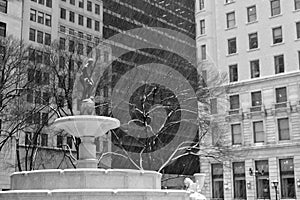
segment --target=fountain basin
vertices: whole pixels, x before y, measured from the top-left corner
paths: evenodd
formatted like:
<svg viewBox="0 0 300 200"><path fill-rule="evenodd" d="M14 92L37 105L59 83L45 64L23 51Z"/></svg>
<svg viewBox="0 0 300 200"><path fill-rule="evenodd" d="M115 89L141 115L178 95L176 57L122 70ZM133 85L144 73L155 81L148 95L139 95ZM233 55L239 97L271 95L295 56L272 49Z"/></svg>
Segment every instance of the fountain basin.
<svg viewBox="0 0 300 200"><path fill-rule="evenodd" d="M86 169L71 169L61 170L57 169L47 170L41 170L22 172L16 172L11 175L11 190L43 190L66 189L161 189L161 174L157 172L153 171L145 171L125 169Z"/></svg>

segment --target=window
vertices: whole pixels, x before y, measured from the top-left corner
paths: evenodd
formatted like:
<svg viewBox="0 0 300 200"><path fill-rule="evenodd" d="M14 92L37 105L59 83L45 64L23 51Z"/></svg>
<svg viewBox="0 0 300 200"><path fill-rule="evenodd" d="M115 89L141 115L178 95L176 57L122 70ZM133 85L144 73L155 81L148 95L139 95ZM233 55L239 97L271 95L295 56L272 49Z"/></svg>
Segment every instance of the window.
<svg viewBox="0 0 300 200"><path fill-rule="evenodd" d="M70 4L73 5L75 5L75 0L70 0Z"/></svg>
<svg viewBox="0 0 300 200"><path fill-rule="evenodd" d="M230 65L229 68L229 76L230 80L228 81L233 82L239 81L238 80L238 71L237 64L233 64L235 65Z"/></svg>
<svg viewBox="0 0 300 200"><path fill-rule="evenodd" d="M275 73L276 74L280 73L284 73L284 55L277 55L279 56L274 56Z"/></svg>
<svg viewBox="0 0 300 200"><path fill-rule="evenodd" d="M99 31L100 29L100 22L99 21L95 21L95 31Z"/></svg>
<svg viewBox="0 0 300 200"><path fill-rule="evenodd" d="M44 59L44 64L46 65L50 65L50 53L43 52L45 53L43 53Z"/></svg>
<svg viewBox="0 0 300 200"><path fill-rule="evenodd" d="M63 75L59 75L58 80L58 87L60 88L64 88L65 84L65 77Z"/></svg>
<svg viewBox="0 0 300 200"><path fill-rule="evenodd" d="M45 45L46 45L50 46L51 44L51 35L47 33L45 33Z"/></svg>
<svg viewBox="0 0 300 200"><path fill-rule="evenodd" d="M294 0L295 6L295 10L296 10L300 9L300 0Z"/></svg>
<svg viewBox="0 0 300 200"><path fill-rule="evenodd" d="M234 198L237 199L246 199L246 188L245 171L245 163L243 162L235 162L237 163L233 163L233 171L234 189Z"/></svg>
<svg viewBox="0 0 300 200"><path fill-rule="evenodd" d="M37 11L33 9L30 9L30 21L32 21L36 22L36 13Z"/></svg>
<svg viewBox="0 0 300 200"><path fill-rule="evenodd" d="M229 98L230 103L230 107L229 110L230 108L229 114L238 114L239 112L240 105L239 100L239 95L231 95Z"/></svg>
<svg viewBox="0 0 300 200"><path fill-rule="evenodd" d="M78 32L78 36L79 38L83 38L83 33L79 31Z"/></svg>
<svg viewBox="0 0 300 200"><path fill-rule="evenodd" d="M199 0L199 9L202 10L205 8L204 0Z"/></svg>
<svg viewBox="0 0 300 200"><path fill-rule="evenodd" d="M70 149L72 149L73 143L73 137L71 136L67 136L67 145L68 145Z"/></svg>
<svg viewBox="0 0 300 200"><path fill-rule="evenodd" d="M87 26L88 28L92 28L92 19L91 18L87 18Z"/></svg>
<svg viewBox="0 0 300 200"><path fill-rule="evenodd" d="M37 31L37 42L41 44L43 44L43 32L39 31Z"/></svg>
<svg viewBox="0 0 300 200"><path fill-rule="evenodd" d="M40 104L41 102L41 92L39 91L35 91L35 104Z"/></svg>
<svg viewBox="0 0 300 200"><path fill-rule="evenodd" d="M205 20L203 19L201 20L200 21L200 35L204 35L205 33Z"/></svg>
<svg viewBox="0 0 300 200"><path fill-rule="evenodd" d="M84 0L79 0L78 4L79 8L84 8Z"/></svg>
<svg viewBox="0 0 300 200"><path fill-rule="evenodd" d="M287 198L291 198L295 199L296 198L295 189L294 167L294 163L292 158L287 158L289 159L281 159L279 160L280 174L280 181L281 195L282 199Z"/></svg>
<svg viewBox="0 0 300 200"><path fill-rule="evenodd" d="M36 30L31 28L30 27L29 36L29 40L31 41L35 41ZM1 35L1 34L0 33L0 35Z"/></svg>
<svg viewBox="0 0 300 200"><path fill-rule="evenodd" d="M92 35L88 34L86 34L86 39L89 41L93 40L92 39Z"/></svg>
<svg viewBox="0 0 300 200"><path fill-rule="evenodd" d="M69 52L74 53L75 47L75 42L73 40L69 40Z"/></svg>
<svg viewBox="0 0 300 200"><path fill-rule="evenodd" d="M41 146L48 146L48 134L42 133L41 136Z"/></svg>
<svg viewBox="0 0 300 200"><path fill-rule="evenodd" d="M86 46L86 53L88 57L91 52L92 50L92 47L90 46Z"/></svg>
<svg viewBox="0 0 300 200"><path fill-rule="evenodd" d="M42 113L42 124L44 125L48 125L48 113Z"/></svg>
<svg viewBox="0 0 300 200"><path fill-rule="evenodd" d="M38 85L42 83L42 74L40 70L36 70L35 73L35 81L37 85L38 83ZM39 91L39 101L41 98L41 94ZM42 52L41 53L42 55Z"/></svg>
<svg viewBox="0 0 300 200"><path fill-rule="evenodd" d="M92 2L91 1L87 1L87 10L92 12Z"/></svg>
<svg viewBox="0 0 300 200"><path fill-rule="evenodd" d="M81 55L83 55L83 44L82 43L78 43L77 53Z"/></svg>
<svg viewBox="0 0 300 200"><path fill-rule="evenodd" d="M256 6L250 6L252 7L248 7L247 10L247 16L248 22L253 22L257 20L256 10Z"/></svg>
<svg viewBox="0 0 300 200"><path fill-rule="evenodd" d="M71 11L69 11L69 21L74 23L75 21L75 13Z"/></svg>
<svg viewBox="0 0 300 200"><path fill-rule="evenodd" d="M275 44L283 42L282 28L281 27L277 27L272 29L273 37L273 44Z"/></svg>
<svg viewBox="0 0 300 200"><path fill-rule="evenodd" d="M95 4L95 14L101 15L100 14L100 6L97 4Z"/></svg>
<svg viewBox="0 0 300 200"><path fill-rule="evenodd" d="M298 56L299 68L300 70L300 51L298 51Z"/></svg>
<svg viewBox="0 0 300 200"><path fill-rule="evenodd" d="M65 33L66 29L66 27L61 25L60 26L60 32L61 32Z"/></svg>
<svg viewBox="0 0 300 200"><path fill-rule="evenodd" d="M50 82L50 78L49 73L45 72L43 74L43 83L44 85L48 85ZM45 95L46 94L50 94L48 93L44 93L44 96L43 99L47 100L46 96ZM50 97L49 95L48 100ZM49 57L50 57L50 56L48 53ZM49 103L49 100L48 101Z"/></svg>
<svg viewBox="0 0 300 200"><path fill-rule="evenodd" d="M214 99L210 99L210 106L211 114L217 114L218 112L217 102L217 98L212 98Z"/></svg>
<svg viewBox="0 0 300 200"><path fill-rule="evenodd" d="M61 148L63 144L63 136L61 135L57 135L57 145L55 145L59 148Z"/></svg>
<svg viewBox="0 0 300 200"><path fill-rule="evenodd" d="M84 19L83 15L80 15L79 13L78 18L78 24L83 26L83 25L84 21L83 23Z"/></svg>
<svg viewBox="0 0 300 200"><path fill-rule="evenodd" d="M60 14L60 18L62 19L66 19L66 9L62 8L61 7Z"/></svg>
<svg viewBox="0 0 300 200"><path fill-rule="evenodd" d="M218 199L222 199L224 198L223 177L223 165L221 164L212 164L212 197Z"/></svg>
<svg viewBox="0 0 300 200"><path fill-rule="evenodd" d="M270 199L270 194L269 175L269 171L268 160L262 160L258 161L255 161L255 171L259 172L258 176L254 176L256 177L256 183L257 199Z"/></svg>
<svg viewBox="0 0 300 200"><path fill-rule="evenodd" d="M234 2L236 0L225 0L225 2L226 4Z"/></svg>
<svg viewBox="0 0 300 200"><path fill-rule="evenodd" d="M46 14L45 17L45 25L51 27L51 22L52 24L51 20L52 22L51 17L51 15Z"/></svg>
<svg viewBox="0 0 300 200"><path fill-rule="evenodd" d="M66 42L65 38L60 38L59 41L59 49L61 50L65 50L65 42Z"/></svg>
<svg viewBox="0 0 300 200"><path fill-rule="evenodd" d="M52 8L52 0L46 0L46 6L50 8Z"/></svg>
<svg viewBox="0 0 300 200"><path fill-rule="evenodd" d="M296 25L296 33L297 39L300 39L300 22L297 22Z"/></svg>
<svg viewBox="0 0 300 200"><path fill-rule="evenodd" d="M280 2L280 0L272 0L270 1L271 7L271 16L278 15L281 13Z"/></svg>
<svg viewBox="0 0 300 200"><path fill-rule="evenodd" d="M0 0L0 12L7 13L7 7L8 3L7 0Z"/></svg>
<svg viewBox="0 0 300 200"><path fill-rule="evenodd" d="M237 53L237 49L236 38L231 38L233 39L228 39L228 54L232 54Z"/></svg>
<svg viewBox="0 0 300 200"><path fill-rule="evenodd" d="M205 45L201 45L201 60L206 60L207 59L206 54L206 45L204 44Z"/></svg>
<svg viewBox="0 0 300 200"><path fill-rule="evenodd" d="M38 3L44 5L44 1L46 0L38 0Z"/></svg>
<svg viewBox="0 0 300 200"><path fill-rule="evenodd" d="M233 145L238 144L242 144L242 135L241 128L241 124L232 124L231 126L232 142Z"/></svg>
<svg viewBox="0 0 300 200"><path fill-rule="evenodd" d="M278 128L279 140L290 140L289 127L289 122L288 118L280 118L282 119L278 119Z"/></svg>
<svg viewBox="0 0 300 200"><path fill-rule="evenodd" d="M65 58L62 56L60 56L59 59L59 69L62 70L65 68Z"/></svg>
<svg viewBox="0 0 300 200"><path fill-rule="evenodd" d="M227 13L226 16L227 24L227 28L231 28L235 27L236 23L235 18L235 12L229 12L231 13Z"/></svg>
<svg viewBox="0 0 300 200"><path fill-rule="evenodd" d="M27 91L26 100L28 103L33 103L33 90L30 89ZM30 73L29 71L28 74ZM34 78L29 78L32 79Z"/></svg>
<svg viewBox="0 0 300 200"><path fill-rule="evenodd" d="M38 12L38 23L43 24L44 24L44 13L40 12Z"/></svg>
<svg viewBox="0 0 300 200"><path fill-rule="evenodd" d="M0 22L0 37L6 37L6 23Z"/></svg>
<svg viewBox="0 0 300 200"><path fill-rule="evenodd" d="M75 33L74 29L69 28L69 34L71 35L75 35Z"/></svg>
<svg viewBox="0 0 300 200"><path fill-rule="evenodd" d="M281 104L281 107L286 107L287 98L287 94L286 87L280 87L282 88L277 88L275 89L276 93L276 105L279 107Z"/></svg>
<svg viewBox="0 0 300 200"><path fill-rule="evenodd" d="M257 143L264 142L265 140L265 136L264 132L263 121L256 121L258 122L253 122L253 128L254 142Z"/></svg>
<svg viewBox="0 0 300 200"><path fill-rule="evenodd" d="M251 112L257 111L261 111L262 100L261 91L256 91L258 92L252 92L251 95L252 104L250 105L252 105Z"/></svg>
<svg viewBox="0 0 300 200"><path fill-rule="evenodd" d="M252 33L250 34L249 35L249 49L253 49L258 48L258 37L257 33Z"/></svg>
<svg viewBox="0 0 300 200"><path fill-rule="evenodd" d="M251 78L255 78L260 77L260 71L259 60L252 60L254 61L250 61L251 77Z"/></svg>
<svg viewBox="0 0 300 200"><path fill-rule="evenodd" d="M41 64L43 63L43 52L38 50L36 50L36 63Z"/></svg>

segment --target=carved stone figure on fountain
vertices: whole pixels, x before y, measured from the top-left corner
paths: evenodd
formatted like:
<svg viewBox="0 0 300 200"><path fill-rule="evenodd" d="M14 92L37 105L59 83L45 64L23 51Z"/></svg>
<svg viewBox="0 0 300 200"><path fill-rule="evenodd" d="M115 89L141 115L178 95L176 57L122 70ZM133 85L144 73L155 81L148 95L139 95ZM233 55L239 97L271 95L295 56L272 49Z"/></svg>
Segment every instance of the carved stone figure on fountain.
<svg viewBox="0 0 300 200"><path fill-rule="evenodd" d="M201 189L200 189L198 184L194 182L189 178L188 177L184 179L184 184L187 191L191 193L190 196L190 200L206 200L206 197L203 195L199 193Z"/></svg>

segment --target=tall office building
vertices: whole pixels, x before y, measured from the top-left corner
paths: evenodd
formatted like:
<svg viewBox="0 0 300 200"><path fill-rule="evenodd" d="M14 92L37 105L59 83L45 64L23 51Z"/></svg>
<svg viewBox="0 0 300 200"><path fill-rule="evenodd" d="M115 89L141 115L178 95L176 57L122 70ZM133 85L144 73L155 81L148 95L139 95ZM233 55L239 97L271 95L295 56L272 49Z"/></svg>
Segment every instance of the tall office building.
<svg viewBox="0 0 300 200"><path fill-rule="evenodd" d="M300 163L300 153L299 149L300 135L300 14L300 0L294 0L287 1L281 0L263 1L259 0L249 1L225 0L197 0L196 6L197 40L198 58L204 71L209 67L228 73L228 80L229 92L221 98L211 100L213 108L211 112L213 119L217 119L226 129L223 138L223 143L231 146L232 155L231 160L224 158L224 162L218 162L212 159L201 161L201 170L207 173L205 186L202 191L208 198L217 199L300 199ZM211 142L215 143L219 133L212 128L212 137Z"/></svg>

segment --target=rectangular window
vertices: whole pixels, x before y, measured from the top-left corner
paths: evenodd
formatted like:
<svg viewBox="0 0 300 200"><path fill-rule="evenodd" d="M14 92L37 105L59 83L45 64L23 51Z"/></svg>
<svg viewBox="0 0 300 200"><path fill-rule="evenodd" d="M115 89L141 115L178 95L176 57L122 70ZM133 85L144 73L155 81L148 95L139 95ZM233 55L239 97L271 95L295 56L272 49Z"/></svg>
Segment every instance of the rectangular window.
<svg viewBox="0 0 300 200"><path fill-rule="evenodd" d="M92 12L92 2L91 1L87 1L87 10Z"/></svg>
<svg viewBox="0 0 300 200"><path fill-rule="evenodd" d="M44 24L44 13L42 12L38 12L38 23L43 24Z"/></svg>
<svg viewBox="0 0 300 200"><path fill-rule="evenodd" d="M64 87L65 85L65 77L63 75L59 75L58 80L58 87L61 88L66 88Z"/></svg>
<svg viewBox="0 0 300 200"><path fill-rule="evenodd" d="M274 56L275 73L276 74L280 73L284 73L285 69L284 64L284 55L277 55L279 56Z"/></svg>
<svg viewBox="0 0 300 200"><path fill-rule="evenodd" d="M75 0L70 0L70 4L73 5L75 5Z"/></svg>
<svg viewBox="0 0 300 200"><path fill-rule="evenodd" d="M202 10L205 8L204 0L199 0L199 9Z"/></svg>
<svg viewBox="0 0 300 200"><path fill-rule="evenodd" d="M43 44L43 34L44 36L43 32L39 31L37 31L37 41L38 43Z"/></svg>
<svg viewBox="0 0 300 200"><path fill-rule="evenodd" d="M100 31L100 22L95 20L95 31Z"/></svg>
<svg viewBox="0 0 300 200"><path fill-rule="evenodd" d="M66 19L66 9L62 8L61 7L60 14L60 18L62 19Z"/></svg>
<svg viewBox="0 0 300 200"><path fill-rule="evenodd" d="M248 35L249 37L249 49L254 49L258 48L258 37L257 33L252 33Z"/></svg>
<svg viewBox="0 0 300 200"><path fill-rule="evenodd" d="M46 0L38 0L38 3L44 5L44 1Z"/></svg>
<svg viewBox="0 0 300 200"><path fill-rule="evenodd" d="M48 125L48 113L42 113L42 120L41 118L42 122L42 125Z"/></svg>
<svg viewBox="0 0 300 200"><path fill-rule="evenodd" d="M64 107L64 96L63 95L59 95L57 99L57 106L61 108Z"/></svg>
<svg viewBox="0 0 300 200"><path fill-rule="evenodd" d="M270 199L270 194L269 175L269 171L268 160L258 160L260 161L255 161L255 171L258 173L256 177L256 183L257 199Z"/></svg>
<svg viewBox="0 0 300 200"><path fill-rule="evenodd" d="M278 15L281 13L280 2L280 0L272 0L270 1L271 7L271 16Z"/></svg>
<svg viewBox="0 0 300 200"><path fill-rule="evenodd" d="M250 61L251 77L251 78L255 78L260 77L260 69L259 60L252 60L254 61Z"/></svg>
<svg viewBox="0 0 300 200"><path fill-rule="evenodd" d="M294 199L296 198L295 187L294 167L294 165L293 158L289 158L287 159L281 159L279 160L280 174L280 181L281 195L282 199L290 198Z"/></svg>
<svg viewBox="0 0 300 200"><path fill-rule="evenodd" d="M43 62L43 52L38 50L35 51L36 59L36 63L38 64L42 64Z"/></svg>
<svg viewBox="0 0 300 200"><path fill-rule="evenodd" d="M51 35L47 33L45 33L45 45L46 45L50 46L51 44Z"/></svg>
<svg viewBox="0 0 300 200"><path fill-rule="evenodd" d="M33 9L30 9L30 21L32 21L36 22L36 15L37 11Z"/></svg>
<svg viewBox="0 0 300 200"><path fill-rule="evenodd" d="M41 92L39 91L35 91L34 96L35 94L35 104L40 104L41 102Z"/></svg>
<svg viewBox="0 0 300 200"><path fill-rule="evenodd" d="M45 25L51 27L52 20L51 19L51 15L46 14L45 17Z"/></svg>
<svg viewBox="0 0 300 200"><path fill-rule="evenodd" d="M253 22L257 20L256 10L256 6L250 6L252 7L248 7L247 10L247 16L248 22Z"/></svg>
<svg viewBox="0 0 300 200"><path fill-rule="evenodd" d="M78 4L79 8L84 8L84 0L79 0Z"/></svg>
<svg viewBox="0 0 300 200"><path fill-rule="evenodd" d="M253 128L254 142L257 143L264 142L265 140L265 136L264 132L263 121L256 121L258 122L253 122Z"/></svg>
<svg viewBox="0 0 300 200"><path fill-rule="evenodd" d="M73 137L71 136L67 136L67 145L68 145L71 150L73 146Z"/></svg>
<svg viewBox="0 0 300 200"><path fill-rule="evenodd" d="M287 94L286 87L280 87L282 88L277 88L275 89L276 95L276 105L279 105L275 108L279 107L277 108L282 107L286 107L287 98Z"/></svg>
<svg viewBox="0 0 300 200"><path fill-rule="evenodd" d="M218 113L217 102L217 98L212 98L214 99L210 99L210 106L211 114L217 114Z"/></svg>
<svg viewBox="0 0 300 200"><path fill-rule="evenodd" d="M246 199L246 188L245 171L245 163L243 162L235 162L237 163L233 163L233 169L234 191L234 198L237 199Z"/></svg>
<svg viewBox="0 0 300 200"><path fill-rule="evenodd" d="M36 58L35 60L35 50L31 48L29 50L29 59L31 62L35 62Z"/></svg>
<svg viewBox="0 0 300 200"><path fill-rule="evenodd" d="M6 0L0 0L0 12L7 13L7 9L8 1Z"/></svg>
<svg viewBox="0 0 300 200"><path fill-rule="evenodd" d="M82 26L85 25L82 23L84 23L83 20L84 22L84 18L82 14L81 16L79 13L78 18L78 24Z"/></svg>
<svg viewBox="0 0 300 200"><path fill-rule="evenodd" d="M65 58L62 56L60 56L59 59L59 69L62 70L65 68Z"/></svg>
<svg viewBox="0 0 300 200"><path fill-rule="evenodd" d="M74 53L75 47L75 42L73 40L69 40L69 52Z"/></svg>
<svg viewBox="0 0 300 200"><path fill-rule="evenodd" d="M278 119L278 126L279 140L290 140L289 127L289 122L288 118L281 118L283 119Z"/></svg>
<svg viewBox="0 0 300 200"><path fill-rule="evenodd" d="M200 21L200 35L204 35L205 33L205 20L203 19L201 20Z"/></svg>
<svg viewBox="0 0 300 200"><path fill-rule="evenodd" d="M69 11L69 21L74 23L75 21L75 13L71 11Z"/></svg>
<svg viewBox="0 0 300 200"><path fill-rule="evenodd" d="M44 72L43 75L43 84L45 85L49 85L50 81L50 76L48 72ZM48 53L49 57L50 57L50 56ZM48 92L47 94L49 94ZM49 97L50 99L50 96Z"/></svg>
<svg viewBox="0 0 300 200"><path fill-rule="evenodd" d="M52 8L52 0L46 0L46 6L50 8Z"/></svg>
<svg viewBox="0 0 300 200"><path fill-rule="evenodd" d="M300 51L298 51L298 60L299 70L300 68Z"/></svg>
<svg viewBox="0 0 300 200"><path fill-rule="evenodd" d="M300 39L300 22L297 22L296 25L296 35L297 39Z"/></svg>
<svg viewBox="0 0 300 200"><path fill-rule="evenodd" d="M87 26L88 28L92 28L92 19L91 18L87 18Z"/></svg>
<svg viewBox="0 0 300 200"><path fill-rule="evenodd" d="M90 46L86 46L86 54L88 57L92 50L92 47Z"/></svg>
<svg viewBox="0 0 300 200"><path fill-rule="evenodd" d="M41 136L41 146L48 146L48 134L42 133Z"/></svg>
<svg viewBox="0 0 300 200"><path fill-rule="evenodd" d="M201 45L201 60L206 60L207 59L206 54L206 45L204 44L205 45Z"/></svg>
<svg viewBox="0 0 300 200"><path fill-rule="evenodd" d="M42 83L42 72L40 70L36 70L35 73L35 81L37 85L38 83L38 85ZM41 98L41 93L39 91L39 102ZM42 55L42 52L41 53Z"/></svg>
<svg viewBox="0 0 300 200"><path fill-rule="evenodd" d="M79 55L83 55L83 44L82 43L78 43L78 47L77 52Z"/></svg>
<svg viewBox="0 0 300 200"><path fill-rule="evenodd" d="M26 100L28 103L33 103L33 90L30 89L27 91ZM29 78L32 79L34 78Z"/></svg>
<svg viewBox="0 0 300 200"><path fill-rule="evenodd" d="M212 197L215 199L222 199L224 198L223 177L223 165L221 164L212 164Z"/></svg>
<svg viewBox="0 0 300 200"><path fill-rule="evenodd" d="M92 35L88 34L86 34L86 39L89 41L93 40L92 39Z"/></svg>
<svg viewBox="0 0 300 200"><path fill-rule="evenodd" d="M84 36L82 32L78 31L78 36L79 38L83 38Z"/></svg>
<svg viewBox="0 0 300 200"><path fill-rule="evenodd" d="M63 142L63 136L61 135L57 135L57 142L56 146L59 148L62 148Z"/></svg>
<svg viewBox="0 0 300 200"><path fill-rule="evenodd" d="M69 34L71 35L75 35L75 30L70 28L69 29Z"/></svg>
<svg viewBox="0 0 300 200"><path fill-rule="evenodd" d="M273 37L273 44L275 44L283 42L282 27L277 27L272 29Z"/></svg>
<svg viewBox="0 0 300 200"><path fill-rule="evenodd" d="M30 27L29 36L29 40L31 41L35 41L36 34L36 30L31 28Z"/></svg>
<svg viewBox="0 0 300 200"><path fill-rule="evenodd" d="M59 41L59 49L61 50L65 50L65 45L66 41L65 38L60 38Z"/></svg>
<svg viewBox="0 0 300 200"><path fill-rule="evenodd" d="M66 27L64 26L60 25L59 31L65 33L66 29Z"/></svg>
<svg viewBox="0 0 300 200"><path fill-rule="evenodd" d="M237 53L237 47L236 38L230 38L232 39L228 39L228 54L232 54Z"/></svg>
<svg viewBox="0 0 300 200"><path fill-rule="evenodd" d="M6 23L0 22L0 37L6 37Z"/></svg>
<svg viewBox="0 0 300 200"><path fill-rule="evenodd" d="M236 23L235 16L235 12L229 12L231 13L227 13L226 16L227 28L231 28L235 27Z"/></svg>
<svg viewBox="0 0 300 200"><path fill-rule="evenodd" d="M294 0L295 6L295 10L299 10L300 8L300 0Z"/></svg>
<svg viewBox="0 0 300 200"><path fill-rule="evenodd" d="M261 91L255 91L257 92L252 92L251 95L252 107L258 107L259 105L259 108L262 104L262 100Z"/></svg>
<svg viewBox="0 0 300 200"><path fill-rule="evenodd" d="M100 5L96 4L95 5L95 14L100 15Z"/></svg>
<svg viewBox="0 0 300 200"><path fill-rule="evenodd" d="M229 76L230 80L229 80L230 82L234 82L238 81L238 68L237 64L233 64L235 65L230 65L229 68Z"/></svg>
<svg viewBox="0 0 300 200"><path fill-rule="evenodd" d="M233 145L238 144L242 144L242 135L241 128L241 124L232 124L231 126L232 142Z"/></svg>

